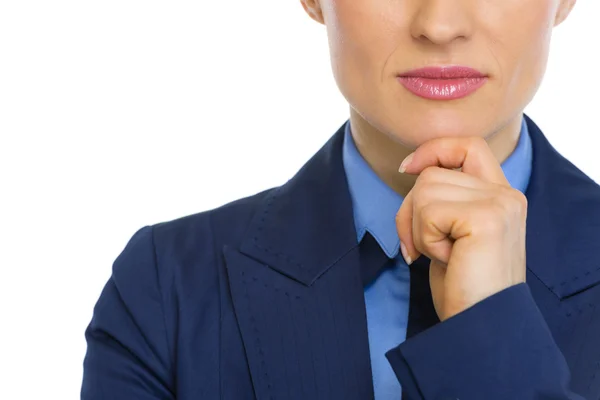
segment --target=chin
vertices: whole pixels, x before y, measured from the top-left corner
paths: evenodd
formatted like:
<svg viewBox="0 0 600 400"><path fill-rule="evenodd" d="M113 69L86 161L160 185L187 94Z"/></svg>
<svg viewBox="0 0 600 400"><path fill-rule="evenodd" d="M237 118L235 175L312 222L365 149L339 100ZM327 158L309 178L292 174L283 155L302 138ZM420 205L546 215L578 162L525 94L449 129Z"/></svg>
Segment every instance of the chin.
<svg viewBox="0 0 600 400"><path fill-rule="evenodd" d="M485 136L492 130L489 125L481 116L474 113L470 115L450 110L433 110L428 112L397 113L392 120L386 121L386 126L380 131L387 132L390 137L399 143L409 148L414 149L429 140L442 137L460 137Z"/></svg>

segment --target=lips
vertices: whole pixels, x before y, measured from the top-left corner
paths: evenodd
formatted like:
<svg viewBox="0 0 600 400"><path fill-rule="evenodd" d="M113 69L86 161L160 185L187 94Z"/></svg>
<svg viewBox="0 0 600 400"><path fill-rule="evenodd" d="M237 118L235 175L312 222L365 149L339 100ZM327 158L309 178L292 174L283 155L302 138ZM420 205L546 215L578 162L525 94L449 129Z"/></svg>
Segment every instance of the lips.
<svg viewBox="0 0 600 400"><path fill-rule="evenodd" d="M420 97L433 100L450 100L462 98L468 96L476 91L484 85L488 79L486 75L475 69L464 66L432 66L408 71L400 74L397 78L402 85L412 93Z"/></svg>

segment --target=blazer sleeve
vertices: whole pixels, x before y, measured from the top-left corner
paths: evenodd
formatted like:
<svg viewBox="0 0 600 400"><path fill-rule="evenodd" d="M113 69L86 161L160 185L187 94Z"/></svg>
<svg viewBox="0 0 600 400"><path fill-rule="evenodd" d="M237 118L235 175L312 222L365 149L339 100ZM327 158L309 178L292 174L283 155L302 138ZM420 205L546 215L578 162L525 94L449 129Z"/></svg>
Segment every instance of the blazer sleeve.
<svg viewBox="0 0 600 400"><path fill-rule="evenodd" d="M565 359L557 346L545 321L532 296L528 284L522 283L508 288L487 298L468 309L436 325L409 339L385 354L410 400L430 400L453 399L468 400L544 399L565 400L583 400L584 398L569 389L570 373Z"/></svg>
<svg viewBox="0 0 600 400"><path fill-rule="evenodd" d="M172 368L170 360L162 297L157 271L153 239L152 227L147 226L135 233L114 263L112 275L106 284L95 306L92 319L85 332L87 347L83 368L83 379L81 393L81 400L141 400L174 399Z"/></svg>

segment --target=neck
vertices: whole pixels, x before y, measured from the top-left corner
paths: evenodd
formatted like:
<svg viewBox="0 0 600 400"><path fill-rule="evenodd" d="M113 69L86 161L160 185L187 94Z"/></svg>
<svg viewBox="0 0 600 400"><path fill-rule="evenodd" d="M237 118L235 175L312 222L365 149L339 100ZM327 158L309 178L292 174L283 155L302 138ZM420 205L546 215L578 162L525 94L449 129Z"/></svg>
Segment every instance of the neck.
<svg viewBox="0 0 600 400"><path fill-rule="evenodd" d="M400 144L389 135L374 128L351 107L350 114L351 131L354 141L359 152L374 171L385 183L404 198L413 187L418 175L400 174L398 170L401 161L414 150ZM507 124L498 130L486 136L486 140L498 162L502 163L512 154L518 142L521 128L522 114L520 113Z"/></svg>

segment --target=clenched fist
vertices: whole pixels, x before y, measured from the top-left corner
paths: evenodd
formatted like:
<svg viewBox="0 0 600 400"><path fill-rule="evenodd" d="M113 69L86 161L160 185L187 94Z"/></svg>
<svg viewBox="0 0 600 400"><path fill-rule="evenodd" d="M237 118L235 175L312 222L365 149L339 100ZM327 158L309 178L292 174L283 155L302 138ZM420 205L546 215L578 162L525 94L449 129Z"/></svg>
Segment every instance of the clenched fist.
<svg viewBox="0 0 600 400"><path fill-rule="evenodd" d="M527 201L523 194L509 185L501 167L483 138L436 138L423 144L407 157L400 168L400 172L419 175L414 186L407 195L396 216L396 223L404 257L409 264L422 254L430 258L430 283L434 305L440 320L448 319L501 290L525 281L526 269L525 235L526 229Z"/></svg>

